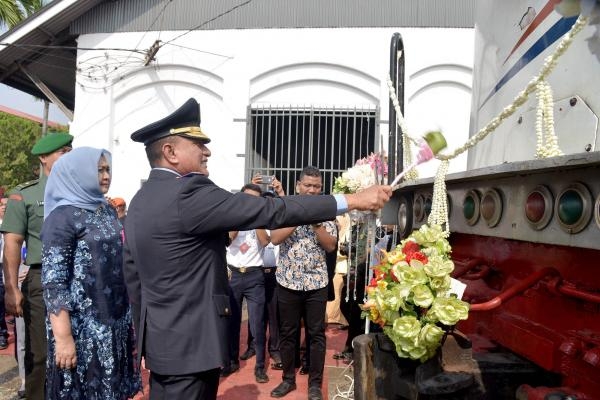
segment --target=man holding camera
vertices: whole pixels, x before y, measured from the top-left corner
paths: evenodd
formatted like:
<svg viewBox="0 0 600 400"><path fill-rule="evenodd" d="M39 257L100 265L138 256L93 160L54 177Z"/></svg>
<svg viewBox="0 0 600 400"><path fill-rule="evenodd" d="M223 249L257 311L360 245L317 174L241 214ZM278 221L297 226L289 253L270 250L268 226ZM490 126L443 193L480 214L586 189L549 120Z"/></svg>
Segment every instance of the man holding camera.
<svg viewBox="0 0 600 400"><path fill-rule="evenodd" d="M227 260L228 268L231 274L229 282L232 312L232 316L230 320L230 363L223 368L220 376L227 376L239 370L240 329L243 299L245 298L248 306L248 321L251 333L254 338L254 349L256 353L255 378L257 383L265 383L269 381L265 371L265 332L264 327L265 289L265 280L263 270L263 249L270 243L270 239L265 229L255 229L243 231L229 231L229 237L231 242L227 249ZM251 183L243 186L241 192L260 197L262 192L258 185Z"/></svg>

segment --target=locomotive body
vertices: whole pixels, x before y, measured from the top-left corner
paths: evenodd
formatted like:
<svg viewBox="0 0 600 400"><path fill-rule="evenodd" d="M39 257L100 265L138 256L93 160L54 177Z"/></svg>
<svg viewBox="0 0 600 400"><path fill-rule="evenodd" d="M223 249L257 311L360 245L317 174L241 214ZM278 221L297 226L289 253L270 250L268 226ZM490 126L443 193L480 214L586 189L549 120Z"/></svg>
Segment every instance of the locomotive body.
<svg viewBox="0 0 600 400"><path fill-rule="evenodd" d="M480 378L483 393L472 398L567 399L600 399L600 164L598 116L600 112L600 66L598 17L591 16L589 23L573 40L568 50L557 59L557 66L546 79L553 91L554 126L559 146L565 155L536 160L536 138L537 98L533 95L485 139L469 150L467 171L450 175L446 178L452 257L455 263L454 277L467 285L463 299L472 304L468 319L457 326L471 340L473 356L482 377L489 371L493 379ZM475 134L506 107L524 89L579 16L563 16L553 9L561 1L477 1L476 45L471 123L471 136ZM403 183L384 212L384 223L396 223L403 238L426 223L432 202L433 178Z"/></svg>

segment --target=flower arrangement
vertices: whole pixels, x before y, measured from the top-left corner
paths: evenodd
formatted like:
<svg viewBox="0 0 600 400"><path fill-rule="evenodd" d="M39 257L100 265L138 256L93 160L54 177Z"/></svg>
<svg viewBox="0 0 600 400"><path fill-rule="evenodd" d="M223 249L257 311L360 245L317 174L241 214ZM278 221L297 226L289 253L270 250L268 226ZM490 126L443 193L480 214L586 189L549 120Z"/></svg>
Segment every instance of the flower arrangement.
<svg viewBox="0 0 600 400"><path fill-rule="evenodd" d="M383 177L387 175L387 165L382 157L381 153L371 153L370 155L356 161L354 166L350 168L340 176L338 176L335 180L332 192L335 194L341 194L356 193L382 181Z"/></svg>
<svg viewBox="0 0 600 400"><path fill-rule="evenodd" d="M385 334L394 342L398 355L403 358L425 361L433 356L441 345L445 332L459 321L468 318L469 304L459 299L450 292L451 281L450 274L455 267L449 256L451 248L440 226L423 225L419 230L414 232L391 252L385 253L380 264L374 267L374 277L367 288L369 298L362 307L365 316L382 327Z"/></svg>

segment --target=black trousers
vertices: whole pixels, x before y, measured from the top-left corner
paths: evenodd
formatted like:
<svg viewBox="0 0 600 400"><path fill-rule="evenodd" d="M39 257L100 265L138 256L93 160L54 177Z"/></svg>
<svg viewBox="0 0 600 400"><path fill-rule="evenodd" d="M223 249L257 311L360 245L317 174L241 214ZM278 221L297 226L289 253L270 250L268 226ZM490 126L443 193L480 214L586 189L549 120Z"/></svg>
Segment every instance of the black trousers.
<svg viewBox="0 0 600 400"><path fill-rule="evenodd" d="M294 291L278 285L278 300L280 316L280 347L283 366L283 380L290 383L295 383L295 349L297 341L297 335L300 329L300 321L303 317L307 334L310 338L310 359L308 383L310 387L321 387L322 383L326 348L325 325L325 316L328 291L327 287L309 291Z"/></svg>
<svg viewBox="0 0 600 400"><path fill-rule="evenodd" d="M7 326L5 318L6 317L5 302L4 298L5 294L5 287L3 279L3 267L2 260L0 260L0 335L6 339L9 337Z"/></svg>
<svg viewBox="0 0 600 400"><path fill-rule="evenodd" d="M30 268L28 273L22 284L22 291L24 298L23 314L25 329L25 380L26 396L28 400L43 400L46 374L46 367L47 345L45 319L45 304L43 298L43 291L41 283L41 268Z"/></svg>
<svg viewBox="0 0 600 400"><path fill-rule="evenodd" d="M279 316L277 300L277 284L275 274L276 268L265 268L264 273L265 297L265 313L264 311L265 320L264 325L265 333L268 327L269 334L266 346L271 357L275 360L280 360ZM247 344L248 348L254 347L256 351L250 323L248 322L248 333Z"/></svg>
<svg viewBox="0 0 600 400"><path fill-rule="evenodd" d="M229 328L230 332L230 339L229 346L231 362L238 362L240 349L240 333L242 313L242 302L245 297L248 308L248 320L250 327L250 331L254 339L256 355L256 361L255 368L265 368L265 333L264 324L265 302L265 283L264 272L260 269L256 269L245 273L241 273L232 268L232 273L229 285L231 290L230 296L232 311Z"/></svg>
<svg viewBox="0 0 600 400"><path fill-rule="evenodd" d="M150 372L150 400L215 400L217 397L220 370L219 368L193 374L183 375L162 375Z"/></svg>

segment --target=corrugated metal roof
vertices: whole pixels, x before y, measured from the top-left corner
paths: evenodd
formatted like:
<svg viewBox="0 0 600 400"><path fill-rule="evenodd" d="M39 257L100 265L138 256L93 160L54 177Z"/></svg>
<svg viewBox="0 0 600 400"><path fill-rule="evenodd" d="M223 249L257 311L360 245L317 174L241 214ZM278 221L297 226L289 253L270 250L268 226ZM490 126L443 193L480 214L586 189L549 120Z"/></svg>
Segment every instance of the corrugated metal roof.
<svg viewBox="0 0 600 400"><path fill-rule="evenodd" d="M226 29L286 28L367 27L435 27L470 28L474 26L474 16L475 0L262 0L129 0L123 1L104 2L73 22L71 26L71 33L81 34L85 33L203 29L209 30Z"/></svg>
<svg viewBox="0 0 600 400"><path fill-rule="evenodd" d="M69 31L69 23L103 0L55 0L10 30L0 36L0 82L42 99L47 98L44 94L27 75L18 67L21 65L42 82L71 110L74 108L75 52L76 43L75 38ZM72 45L73 49L65 48Z"/></svg>
<svg viewBox="0 0 600 400"><path fill-rule="evenodd" d="M475 0L55 0L28 19L0 36L0 82L40 98L47 97L18 66L21 65L47 86L68 108L73 109L75 87L76 51L64 46L76 46L76 35L84 33L202 29L228 29L322 27L474 27Z"/></svg>

